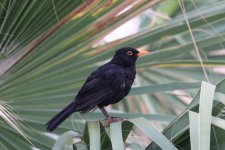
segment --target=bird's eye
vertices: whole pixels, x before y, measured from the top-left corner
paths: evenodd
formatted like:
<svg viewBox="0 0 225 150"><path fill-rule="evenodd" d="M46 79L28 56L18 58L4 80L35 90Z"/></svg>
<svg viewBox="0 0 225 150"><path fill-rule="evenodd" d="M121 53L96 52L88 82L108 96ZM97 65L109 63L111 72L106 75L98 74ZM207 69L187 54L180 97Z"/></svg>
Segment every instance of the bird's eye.
<svg viewBox="0 0 225 150"><path fill-rule="evenodd" d="M131 55L129 56L133 55L133 52L132 51L127 51L127 55Z"/></svg>

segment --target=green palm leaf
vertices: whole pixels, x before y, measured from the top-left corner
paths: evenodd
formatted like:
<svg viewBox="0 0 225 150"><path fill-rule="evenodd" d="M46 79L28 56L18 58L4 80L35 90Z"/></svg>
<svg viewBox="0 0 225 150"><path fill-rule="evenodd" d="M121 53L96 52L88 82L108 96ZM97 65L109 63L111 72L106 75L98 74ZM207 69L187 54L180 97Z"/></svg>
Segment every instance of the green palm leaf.
<svg viewBox="0 0 225 150"><path fill-rule="evenodd" d="M189 110L198 113L199 97L198 89L205 78L188 29L186 21L181 11L177 0L165 1L154 0L150 1L116 0L86 0L68 1L58 0L35 1L25 0L20 1L12 0L0 0L0 102L11 106L9 111L17 114L23 123L15 122L21 126L21 131L31 140L34 145L42 149L51 149L55 143L57 136L66 132L60 141L63 148L65 139L71 139L71 135L65 136L68 130L73 130L79 133L82 137L80 142L69 142L66 147L72 149L84 147L94 149L98 148L121 149L125 147L134 147L142 149L144 145L148 145L147 149L165 147L169 145L174 149L170 141L178 148L190 148L189 137ZM44 124L54 115L70 102L72 101L88 75L99 66L110 58L116 49L125 46L150 49L152 53L138 60L136 80L129 96L118 104L108 107L113 116L119 116L129 119L125 122L114 124L108 129L104 129L102 125L95 122L104 118L102 114L98 111L82 115L76 113L68 119L55 131L56 137L46 132ZM225 1L218 1L208 0L206 1L184 1L187 16L206 71L211 83L217 85L212 110L213 116L222 115L224 86L224 74L220 73L224 66L224 48L225 30L224 25L225 11ZM0 118L0 149L31 149L32 145L27 141L12 127L4 120ZM104 41L104 37L134 17L138 17L141 21L139 29L137 33L127 36L125 31L121 33L126 37L109 42ZM224 141L219 141L212 136L223 137L223 119L214 118L212 123L215 130L211 135L211 149L215 148L218 142L221 149ZM147 138L152 138L153 142L149 145L150 141L141 143L137 141L129 142L131 129L133 125L147 132ZM155 126L160 130L164 129L163 135L157 131ZM154 125L152 129L147 120L151 121ZM140 116L143 120L137 120ZM194 121L197 117L191 117ZM119 133L113 133L116 129ZM85 121L88 122L85 128ZM109 129L113 134L108 133Z"/></svg>

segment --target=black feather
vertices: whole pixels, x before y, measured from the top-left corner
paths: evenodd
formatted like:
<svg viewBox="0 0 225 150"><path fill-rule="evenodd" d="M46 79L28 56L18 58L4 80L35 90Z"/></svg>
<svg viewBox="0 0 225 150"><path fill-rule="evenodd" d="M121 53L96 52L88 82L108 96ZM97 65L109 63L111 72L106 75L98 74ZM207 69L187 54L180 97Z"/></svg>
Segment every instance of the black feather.
<svg viewBox="0 0 225 150"><path fill-rule="evenodd" d="M49 121L46 123L47 127L47 131L51 132L52 131L56 128L66 119L74 112L74 108L75 108L74 102L71 103L67 106L60 112Z"/></svg>
<svg viewBox="0 0 225 150"><path fill-rule="evenodd" d="M65 108L59 113L50 120L47 124L47 130L52 131L56 128L67 118L74 112L80 112L84 113L92 110L98 107L103 107L112 104L116 103L123 99L129 92L133 83L136 73L135 67L135 63L138 56L136 54L139 52L135 49L131 48L124 48L117 50L112 60L106 64L100 67L89 76L75 98L74 102L73 102ZM127 51L132 51L133 55L128 55Z"/></svg>

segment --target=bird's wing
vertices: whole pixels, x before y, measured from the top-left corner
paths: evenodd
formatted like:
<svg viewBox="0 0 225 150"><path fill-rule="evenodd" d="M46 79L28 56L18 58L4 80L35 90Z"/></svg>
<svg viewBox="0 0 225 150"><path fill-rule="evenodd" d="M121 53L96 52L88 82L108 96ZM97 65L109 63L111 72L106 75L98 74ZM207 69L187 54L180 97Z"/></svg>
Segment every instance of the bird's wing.
<svg viewBox="0 0 225 150"><path fill-rule="evenodd" d="M76 110L79 111L86 109L91 109L95 108L98 104L105 100L109 97L111 97L114 95L119 94L117 93L125 88L125 78L123 73L121 69L116 68L112 67L113 68L107 68L99 71L99 69L95 72L88 78L83 86L78 93L75 100Z"/></svg>

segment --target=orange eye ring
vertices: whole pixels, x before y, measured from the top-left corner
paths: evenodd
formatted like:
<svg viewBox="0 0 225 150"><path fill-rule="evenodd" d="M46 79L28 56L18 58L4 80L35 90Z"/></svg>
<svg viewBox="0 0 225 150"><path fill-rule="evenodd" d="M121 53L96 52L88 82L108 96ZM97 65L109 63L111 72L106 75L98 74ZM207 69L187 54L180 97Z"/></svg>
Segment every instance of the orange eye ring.
<svg viewBox="0 0 225 150"><path fill-rule="evenodd" d="M127 55L131 56L132 54L133 56L133 52L131 51L127 51Z"/></svg>

